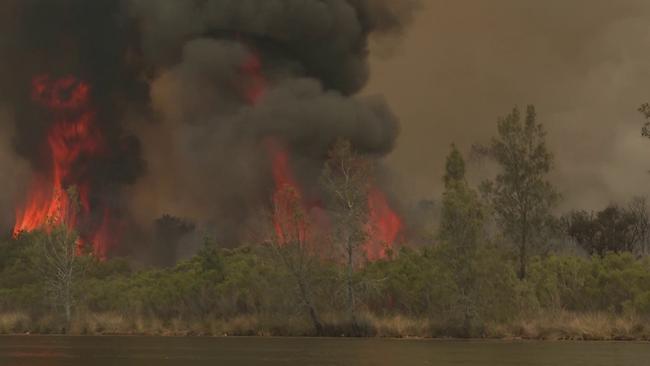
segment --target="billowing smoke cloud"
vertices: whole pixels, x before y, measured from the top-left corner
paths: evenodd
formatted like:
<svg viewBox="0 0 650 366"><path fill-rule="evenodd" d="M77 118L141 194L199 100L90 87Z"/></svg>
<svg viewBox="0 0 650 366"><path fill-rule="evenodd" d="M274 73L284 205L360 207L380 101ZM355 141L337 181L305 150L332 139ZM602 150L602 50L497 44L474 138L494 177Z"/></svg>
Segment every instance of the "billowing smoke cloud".
<svg viewBox="0 0 650 366"><path fill-rule="evenodd" d="M556 169L552 178L565 197L563 209L572 208L600 209L611 201L625 201L635 194L650 195L650 179L647 155L650 149L650 141L639 136L643 118L635 109L650 98L650 50L647 46L650 42L650 2L642 0L565 0L531 1L503 0L488 1L478 0L451 1L433 0L426 2L397 53L389 61L372 57L373 75L367 92L383 91L402 122L402 132L395 151L388 160L403 180L404 192L416 200L422 197L438 197L441 191L445 156L452 141L468 152L474 142L485 142L496 133L496 118L505 114L516 104L523 108L528 103L536 103L539 117L548 131L548 142L555 155Z"/></svg>
<svg viewBox="0 0 650 366"><path fill-rule="evenodd" d="M292 153L294 168L308 195L312 194L328 147L338 137L348 138L360 152L379 157L391 152L399 130L398 121L382 97L355 97L369 80L368 47L370 37L399 35L417 7L416 0L195 0L181 1L115 0L28 0L7 2L1 53L10 55L0 66L0 78L5 100L15 115L14 150L37 171L48 163L42 147L51 124L44 111L34 107L29 84L35 75L46 74L58 77L72 75L90 84L98 125L111 150L78 174L93 176L93 205L110 205L126 225L137 227L126 235L140 238L154 232L153 221L167 214L196 222L197 230L208 228L229 245L241 237L247 222L269 203L273 183L265 140L275 138Z"/></svg>
<svg viewBox="0 0 650 366"><path fill-rule="evenodd" d="M83 213L78 220L81 236L88 242L95 240L99 232L106 229L107 220L126 220L128 213L121 197L122 186L134 183L144 170L138 139L125 133L123 121L124 113L131 102L146 101L146 84L136 77L138 71L129 62L128 56L134 45L130 39L134 33L123 16L119 2L102 0L90 2L76 0L48 1L33 0L19 1L3 2L3 21L0 69L0 99L14 118L0 122L13 122L11 126L3 125L3 130L12 132L4 142L10 142L11 149L33 172L22 182L16 173L11 176L24 189L14 197L15 206L2 208L4 212L16 212L16 230L30 229L47 216L66 216L67 201L61 191L70 186L77 186ZM58 150L58 167L53 162L55 144ZM8 167L6 171L15 171L15 167ZM102 247L106 250L110 244L104 243Z"/></svg>
<svg viewBox="0 0 650 366"><path fill-rule="evenodd" d="M321 81L326 89L335 89L347 94L354 93L364 86L368 78L368 68L366 60L368 36L374 32L384 33L399 32L412 15L415 0L325 0L237 0L154 2L145 0L129 0L128 4L133 15L142 22L144 54L156 63L173 64L179 61L181 49L188 39L203 37L253 41L259 47L265 48L268 56L275 55L282 67L313 77Z"/></svg>
<svg viewBox="0 0 650 366"><path fill-rule="evenodd" d="M185 217L201 217L215 220L220 233L228 240L239 237L243 224L260 209L259 203L268 201L272 175L262 141L269 136L280 139L293 153L298 174L307 187L314 187L327 149L337 137L349 138L360 151L379 156L391 151L398 132L398 122L381 97L362 98L350 97L364 86L368 78L368 36L374 32L384 33L399 32L410 18L414 3L387 1L307 1L303 0L182 2L165 3L133 0L129 2L131 15L140 21L145 59L156 68L156 76L151 85L152 107L164 129L154 125L145 128L159 131L143 133L150 172L134 193L135 210L141 210L143 221L150 221L148 214L166 211ZM264 84L264 96L252 103L245 89L257 81ZM263 80L255 80L244 68L258 62Z"/></svg>

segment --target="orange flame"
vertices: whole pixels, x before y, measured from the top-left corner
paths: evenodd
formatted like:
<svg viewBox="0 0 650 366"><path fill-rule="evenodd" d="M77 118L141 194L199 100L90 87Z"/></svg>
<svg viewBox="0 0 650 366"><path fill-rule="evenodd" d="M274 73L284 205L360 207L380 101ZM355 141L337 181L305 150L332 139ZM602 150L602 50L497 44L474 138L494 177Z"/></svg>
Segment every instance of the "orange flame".
<svg viewBox="0 0 650 366"><path fill-rule="evenodd" d="M275 185L275 189L272 196L274 208L273 217L273 222L275 229L276 237L280 244L286 244L291 241L297 241L301 244L304 244L307 238L307 226L305 218L300 216L305 214L296 211L300 206L304 206L303 199L303 195L294 177L290 164L288 151L276 140L271 138L267 138L264 143L271 158L273 176Z"/></svg>
<svg viewBox="0 0 650 366"><path fill-rule="evenodd" d="M272 197L274 208L272 217L276 238L279 244L284 245L292 241L298 241L301 245L305 243L307 235L307 225L304 217L297 217L300 213L296 211L298 205L303 206L303 195L294 177L290 164L289 151L276 138L268 137L263 141L270 158L275 187ZM244 88L244 97L250 105L255 106L266 93L267 81L262 71L262 63L257 53L251 52L241 66L241 71L247 78Z"/></svg>
<svg viewBox="0 0 650 366"><path fill-rule="evenodd" d="M297 239L302 243L307 239L308 231L304 220L295 222L295 206L297 202L304 208L309 208L295 179L291 168L289 151L274 138L268 136L265 140L265 145L271 160L275 189L272 197L275 208L273 220L277 239L282 243ZM369 237L364 247L368 259L373 261L387 257L387 249L392 248L403 228L402 220L389 204L386 195L377 188L372 188L369 193L368 198L369 217L368 228ZM247 78L244 88L244 96L250 105L256 105L265 94L268 84L262 69L262 63L257 53L252 52L242 65L241 70ZM329 222L325 218L320 222ZM293 221L293 225L286 224Z"/></svg>
<svg viewBox="0 0 650 366"><path fill-rule="evenodd" d="M84 175L84 168L79 165L81 160L98 156L105 150L104 141L100 131L95 124L95 113L91 106L90 85L71 76L57 79L44 75L35 77L32 82L32 100L38 105L47 109L54 121L47 135L47 155L50 161L46 169L35 173L24 205L16 209L16 220L12 235L16 236L23 232L32 231L47 226L49 222L62 223L76 230L80 216L87 217L91 211L90 198L91 185L88 177ZM73 208L73 203L66 190L71 185L77 188L78 209ZM99 248L95 242L95 252L104 253L106 248ZM96 234L89 235L94 239Z"/></svg>
<svg viewBox="0 0 650 366"><path fill-rule="evenodd" d="M372 187L369 193L368 198L369 219L368 228L369 238L364 247L367 256L369 260L373 261L386 258L388 250L393 247L399 235L403 228L403 222L396 212L392 209L385 194L376 187Z"/></svg>

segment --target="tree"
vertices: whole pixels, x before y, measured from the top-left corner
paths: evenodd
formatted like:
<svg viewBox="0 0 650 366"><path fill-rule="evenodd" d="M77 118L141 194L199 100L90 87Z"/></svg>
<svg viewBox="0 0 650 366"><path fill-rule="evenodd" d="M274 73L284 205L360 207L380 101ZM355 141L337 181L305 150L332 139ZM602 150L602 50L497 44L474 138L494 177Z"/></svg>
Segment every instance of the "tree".
<svg viewBox="0 0 650 366"><path fill-rule="evenodd" d="M648 238L648 229L649 225L645 199L635 197L626 208L613 204L598 212L574 211L565 216L564 220L567 233L577 244L590 254L595 254L603 256L609 252L621 253L635 251L642 254L645 252Z"/></svg>
<svg viewBox="0 0 650 366"><path fill-rule="evenodd" d="M178 250L183 238L195 231L195 224L187 220L166 214L155 220L154 227L154 240L151 255L156 263L161 266L168 267L172 267L177 260L178 254Z"/></svg>
<svg viewBox="0 0 650 366"><path fill-rule="evenodd" d="M309 220L302 207L300 194L292 186L286 186L274 194L272 220L274 234L271 241L271 246L274 250L276 257L284 268L288 271L295 283L298 295L309 315L317 335L323 335L323 326L312 297L312 284L315 268L318 260L318 256L310 242L315 239L309 229Z"/></svg>
<svg viewBox="0 0 650 366"><path fill-rule="evenodd" d="M648 205L646 197L634 197L628 205L627 209L635 218L634 234L636 240L635 247L635 251L639 254L644 256L648 255L648 245L650 241L650 219L648 211Z"/></svg>
<svg viewBox="0 0 650 366"><path fill-rule="evenodd" d="M60 210L55 217L48 218L48 222L42 231L36 233L30 237L33 263L34 268L40 275L44 282L46 291L54 306L62 308L65 316L66 324L71 323L72 309L76 301L74 289L89 258L84 255L78 234L68 226L69 220L76 215L79 206L78 195L75 187L71 187L65 192L60 192L67 197L59 197L60 200L67 200L68 206L60 205Z"/></svg>
<svg viewBox="0 0 650 366"><path fill-rule="evenodd" d="M465 163L461 154L453 144L452 149L447 158L446 167L446 173L444 177L445 191L443 195L439 237L445 247L447 256L446 262L449 266L459 292L459 305L461 313L464 334L470 336L475 322L476 314L475 306L477 301L475 264L477 255L479 242L483 233L485 218L485 212L476 191L470 188L465 178Z"/></svg>
<svg viewBox="0 0 650 366"><path fill-rule="evenodd" d="M358 326L356 316L355 281L354 276L355 268L362 257L362 248L368 237L367 225L369 216L368 203L372 165L369 159L360 156L354 152L349 141L343 140L338 140L330 151L328 159L325 164L321 180L327 200L329 210L331 214L333 229L333 241L343 249L346 265L345 281L346 285L346 299L349 316L353 327L357 332Z"/></svg>
<svg viewBox="0 0 650 366"><path fill-rule="evenodd" d="M49 229L44 235L34 235L35 263L35 267L42 275L48 294L53 301L54 305L62 307L67 324L71 321L72 309L75 303L74 287L82 268L82 261L78 255L79 245L78 234L63 224L57 224Z"/></svg>
<svg viewBox="0 0 650 366"><path fill-rule="evenodd" d="M646 120L643 127L642 128L642 136L647 137L645 138L650 138L650 103L645 103L639 108L639 112L643 114Z"/></svg>
<svg viewBox="0 0 650 366"><path fill-rule="evenodd" d="M552 221L551 211L559 200L559 196L553 186L545 179L552 168L553 157L546 147L545 139L546 135L542 125L536 122L536 112L534 106L529 105L524 122L517 107L507 116L498 120L498 137L493 138L488 146L475 146L475 153L492 159L500 166L501 170L493 181L483 182L482 189L496 216L497 221L504 234L518 246L519 271L518 275L521 280L526 277L529 246L542 237L546 226Z"/></svg>

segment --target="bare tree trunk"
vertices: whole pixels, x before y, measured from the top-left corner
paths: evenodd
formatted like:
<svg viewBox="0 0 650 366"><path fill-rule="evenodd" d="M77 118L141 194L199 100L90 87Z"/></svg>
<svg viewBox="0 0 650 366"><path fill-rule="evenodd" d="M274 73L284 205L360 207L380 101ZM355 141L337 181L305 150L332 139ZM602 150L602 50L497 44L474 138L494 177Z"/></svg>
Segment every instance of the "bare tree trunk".
<svg viewBox="0 0 650 366"><path fill-rule="evenodd" d="M348 243L347 250L348 261L347 266L347 302L349 315L352 328L355 335L358 331L358 326L356 317L355 306L354 286L353 279L354 268L353 255L353 247L351 243Z"/></svg>
<svg viewBox="0 0 650 366"><path fill-rule="evenodd" d="M315 307L312 301L308 291L307 286L303 281L299 279L299 287L302 299L305 304L307 308L314 327L316 332L316 336L321 336L325 334L323 334L323 326L321 322Z"/></svg>
<svg viewBox="0 0 650 366"><path fill-rule="evenodd" d="M522 232L522 239L520 245L520 254L519 252L520 265L518 277L522 280L526 278L527 272L527 265L526 261L527 253L527 227L524 225Z"/></svg>
<svg viewBox="0 0 650 366"><path fill-rule="evenodd" d="M66 286L65 291L65 297L64 302L66 321L66 325L67 323L68 327L71 321L72 303L71 284L68 280L65 285Z"/></svg>
<svg viewBox="0 0 650 366"><path fill-rule="evenodd" d="M71 305L69 301L67 302L66 302L65 306L66 324L69 325L71 321Z"/></svg>

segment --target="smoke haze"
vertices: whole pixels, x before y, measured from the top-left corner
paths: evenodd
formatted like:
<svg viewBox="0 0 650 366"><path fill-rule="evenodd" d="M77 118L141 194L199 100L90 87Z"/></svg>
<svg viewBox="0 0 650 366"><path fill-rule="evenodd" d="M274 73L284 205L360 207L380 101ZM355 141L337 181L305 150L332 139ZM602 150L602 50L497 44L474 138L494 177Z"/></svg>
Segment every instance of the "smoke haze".
<svg viewBox="0 0 650 366"><path fill-rule="evenodd" d="M556 167L553 179L565 198L564 207L600 208L612 201L628 200L633 195L650 193L647 154L650 142L640 137L641 116L635 109L649 98L650 66L650 2L637 0L608 1L604 0L538 1L497 0L493 1L471 0L454 1L432 0L425 3L405 37L404 42L389 58L372 57L372 80L365 92L372 93L383 91L402 122L402 132L394 152L388 160L401 181L402 191L413 199L436 196L441 192L444 161L451 142L455 142L467 153L472 143L488 141L496 132L496 118L506 114L516 105L536 104L539 118L548 131L548 142L555 156ZM469 166L483 176L487 169Z"/></svg>
<svg viewBox="0 0 650 366"><path fill-rule="evenodd" d="M642 118L635 109L649 98L650 66L650 4L645 0L496 1L280 0L151 1L147 0L10 0L3 2L0 22L0 169L9 177L0 195L0 227L11 227L15 208L24 195L32 172L43 171L49 162L42 149L52 122L45 111L34 106L30 89L34 76L49 74L54 78L72 75L90 84L97 127L111 151L94 162L74 165L76 174L94 188L90 200L92 206L109 207L127 226L132 241L155 237L155 228L170 223L180 229L171 238L195 229L215 231L220 241L235 244L262 208L268 206L274 183L266 140L273 137L291 153L291 164L308 200L319 200L318 176L329 145L338 137L348 138L359 152L388 162L379 180L385 184L394 183L396 195L413 201L436 197L441 193L444 159L453 141L466 152L474 142L485 142L496 133L495 121L517 105L536 104L540 121L547 127L549 144L557 159L553 180L565 197L564 207L592 208L650 193L645 155L649 144L639 134ZM476 181L491 171L489 167L469 166ZM88 220L100 221L99 213Z"/></svg>
<svg viewBox="0 0 650 366"><path fill-rule="evenodd" d="M348 138L358 152L379 159L392 151L399 132L399 122L382 96L356 96L369 79L368 44L371 36L390 38L401 34L413 17L418 2L411 0L263 0L168 1L112 0L11 1L5 5L2 53L8 55L0 66L1 97L14 119L1 119L13 138L3 142L2 150L21 158L39 177L59 176L50 171L53 129L77 124L60 138L73 148L99 152L92 157L65 150L62 156L76 157L65 165L62 185L81 185L82 201L88 214L88 237L94 236L119 218L121 229L132 243L157 236L152 231L169 232L166 223L184 230L170 236L179 238L196 227L177 223L191 221L200 230L212 230L225 245L238 242L248 222L270 203L273 183L269 153L265 146L269 137L285 147L291 155L291 165L309 200L318 200L318 177L329 147L338 138ZM87 130L96 136L93 147L85 146ZM165 261L169 262L174 250L165 250ZM85 96L86 82L90 91L89 102Z"/></svg>

